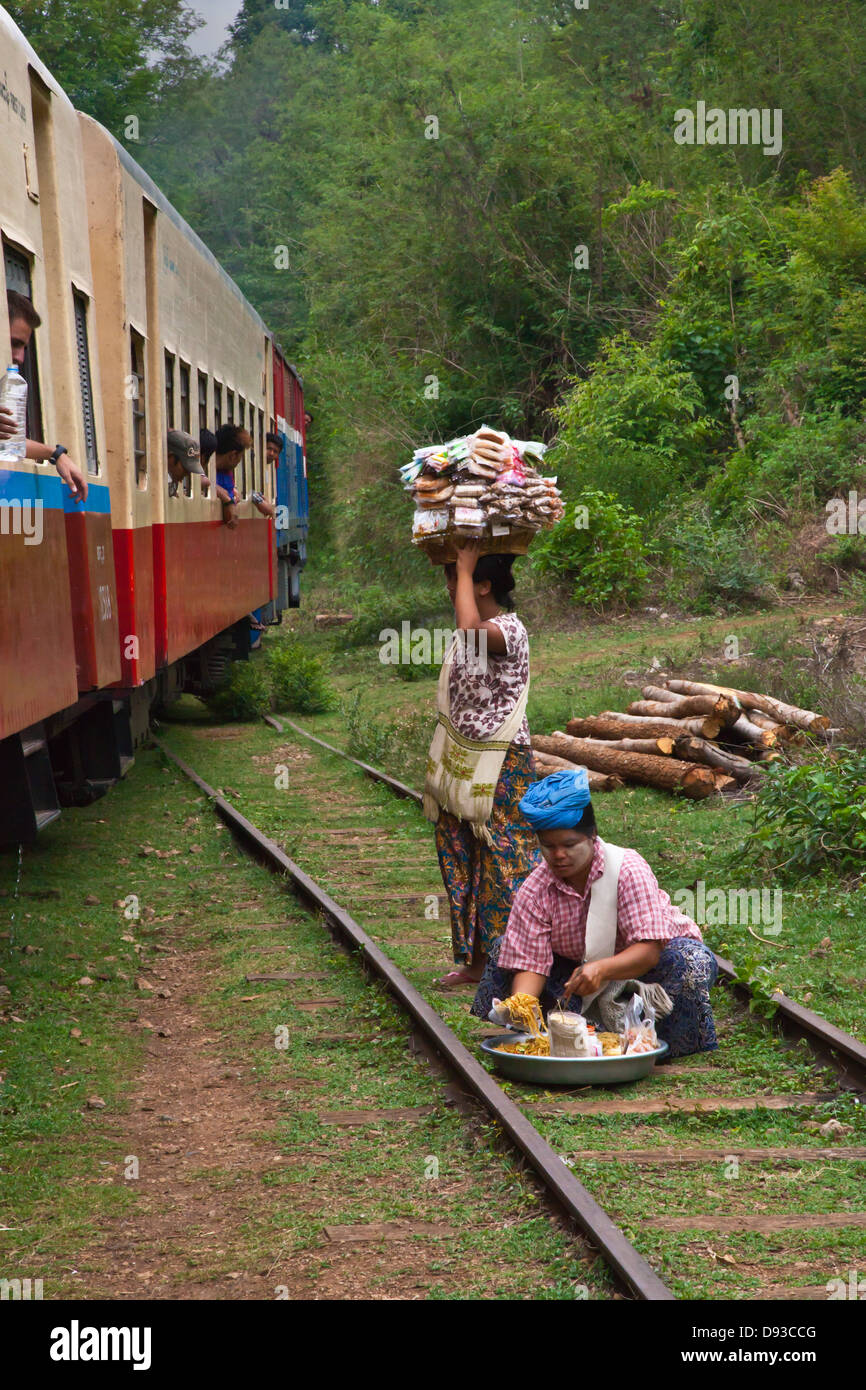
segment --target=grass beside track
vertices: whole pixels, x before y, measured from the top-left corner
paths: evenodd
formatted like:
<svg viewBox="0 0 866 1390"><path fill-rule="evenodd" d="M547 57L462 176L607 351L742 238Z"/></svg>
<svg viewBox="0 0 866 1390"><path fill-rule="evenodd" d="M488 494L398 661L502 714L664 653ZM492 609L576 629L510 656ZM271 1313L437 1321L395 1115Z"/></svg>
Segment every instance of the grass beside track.
<svg viewBox="0 0 866 1390"><path fill-rule="evenodd" d="M202 796L154 751L142 751L128 777L109 797L86 809L66 812L25 855L18 898L15 855L0 856L2 907L0 1030L3 1082L0 1092L0 1278L42 1278L45 1298L275 1298L281 1288L300 1298L606 1298L613 1290L602 1262L547 1215L536 1186L479 1116L466 1122L449 1103L437 1074L407 1050L407 1021L273 875L239 851ZM207 1086L235 1088L247 1107L202 1143L192 1136L218 1091L202 1088L188 1100L189 1115L176 1112L173 1081L207 1062ZM177 1005L181 1025L200 1015L189 1041L159 1039L152 1023L160 974L187 960L193 988ZM400 1241L330 1242L324 1227L409 1222ZM351 1128L328 1126L319 1117L328 1110L430 1108L411 1119L384 1118ZM139 1095L152 1051L159 1051L169 1082L157 1101ZM224 744L227 770L259 778L244 737ZM321 978L247 984L246 974L323 972ZM139 1178L127 1178L132 1122L139 1126ZM303 1011L298 1005L317 997L337 1000L336 1007ZM254 1163L239 1162L233 1144L243 1136ZM134 893L139 916L129 920L120 904Z"/></svg>
<svg viewBox="0 0 866 1390"><path fill-rule="evenodd" d="M717 1114L607 1115L542 1117L535 1109L561 1096L506 1083L504 1088L523 1106L558 1152L574 1158L577 1174L681 1297L714 1299L759 1295L763 1288L818 1286L864 1262L866 1232L852 1228L756 1235L751 1233L659 1232L652 1227L656 1215L858 1212L862 1206L862 1164L854 1159L805 1161L783 1169L770 1161L732 1165L718 1160L635 1170L631 1164L584 1162L585 1150L672 1147L676 1150L723 1146L727 1155L744 1148L827 1146L816 1127L834 1117L850 1127L839 1147L865 1142L866 1128L861 1107L848 1095L802 1109ZM191 703L160 731L166 742L322 884L384 948L470 1047L484 1030L468 1016L468 993L442 994L432 989L433 976L447 964L450 937L446 909L437 907L441 884L429 827L414 804L398 801L342 760L296 737L253 724L225 739ZM793 1048L721 989L714 996L721 1045L718 1053L694 1057L637 1085L594 1094L657 1097L746 1096L834 1091L834 1077L816 1066L806 1045ZM693 810L675 804L665 807L673 822Z"/></svg>
<svg viewBox="0 0 866 1390"><path fill-rule="evenodd" d="M766 993L776 988L853 1035L866 1039L866 972L862 947L866 916L866 878L841 881L833 871L784 884L742 862L742 848L751 837L752 805L727 801L693 802L637 786L594 798L601 835L642 852L667 891L689 888L702 879L707 891L760 890L781 893L781 932L767 937L768 922L727 921L701 924L710 946L734 961L742 978ZM654 619L620 620L576 633L530 633L533 681L527 715L534 733L563 729L570 716L624 708L661 669L671 673L688 669L694 678L772 690L792 700L810 694L800 661L790 655L810 620L840 612L838 605L812 609L802 617L791 611L659 625ZM340 699L340 709L327 714L292 716L306 728L416 787L423 786L424 763L435 716L435 680L432 675L408 683L380 661L377 647L343 650L338 630L329 634L304 631L304 642L323 656ZM723 664L725 643L733 634L749 659L739 666Z"/></svg>

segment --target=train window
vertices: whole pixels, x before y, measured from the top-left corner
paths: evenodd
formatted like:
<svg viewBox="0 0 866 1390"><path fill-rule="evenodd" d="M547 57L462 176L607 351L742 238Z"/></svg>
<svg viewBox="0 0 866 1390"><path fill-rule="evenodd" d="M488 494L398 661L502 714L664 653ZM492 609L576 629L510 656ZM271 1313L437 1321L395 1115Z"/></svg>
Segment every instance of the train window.
<svg viewBox="0 0 866 1390"><path fill-rule="evenodd" d="M175 428L175 356L166 350L164 354L165 369L166 429Z"/></svg>
<svg viewBox="0 0 866 1390"><path fill-rule="evenodd" d="M190 401L190 366L180 361L179 367L180 417L180 428L189 434L191 424Z"/></svg>
<svg viewBox="0 0 866 1390"><path fill-rule="evenodd" d="M207 374L198 370L198 398L199 432L203 431L208 427L207 423L208 417L208 379Z"/></svg>
<svg viewBox="0 0 866 1390"><path fill-rule="evenodd" d="M271 487L270 476L270 471L267 467L266 460L264 433L264 412L259 408L258 415L258 451L260 463L261 490L268 493L272 500L275 495Z"/></svg>
<svg viewBox="0 0 866 1390"><path fill-rule="evenodd" d="M245 449L241 454L241 460L239 469L240 477L240 496L244 498L248 496L247 451ZM238 424L242 429L245 423L244 416L245 413L243 397L238 396ZM230 395L230 402L232 398Z"/></svg>
<svg viewBox="0 0 866 1390"><path fill-rule="evenodd" d="M147 485L146 425L145 340L136 330L130 329L131 357L131 375L130 380L131 392L133 451L136 483L141 489Z"/></svg>
<svg viewBox="0 0 866 1390"><path fill-rule="evenodd" d="M226 401L227 399L227 423L234 423L235 416L234 414L235 400L233 391L227 389Z"/></svg>
<svg viewBox="0 0 866 1390"><path fill-rule="evenodd" d="M214 382L214 429L218 431L222 424L222 395L223 391L222 384Z"/></svg>
<svg viewBox="0 0 866 1390"><path fill-rule="evenodd" d="M42 420L37 351L37 330L32 333L25 355L24 363L21 372L28 384L27 415L27 437L40 442L44 440ZM9 244L3 239L4 267L7 291L15 291L33 302L30 259L25 254Z"/></svg>
<svg viewBox="0 0 866 1390"><path fill-rule="evenodd" d="M248 409L248 429L253 441L252 451L253 463L253 486L255 490L261 491L263 483L262 474L262 454L258 443L256 431L256 413L254 405L250 401Z"/></svg>
<svg viewBox="0 0 866 1390"><path fill-rule="evenodd" d="M86 297L73 290L74 314L77 352L88 472L94 474L98 473L98 462L92 384L89 357L89 348L87 323L88 303Z"/></svg>
<svg viewBox="0 0 866 1390"><path fill-rule="evenodd" d="M179 407L180 429L190 434L191 417L190 412L190 366L180 361L179 366ZM193 497L192 474L187 474L184 480L183 492L186 497Z"/></svg>

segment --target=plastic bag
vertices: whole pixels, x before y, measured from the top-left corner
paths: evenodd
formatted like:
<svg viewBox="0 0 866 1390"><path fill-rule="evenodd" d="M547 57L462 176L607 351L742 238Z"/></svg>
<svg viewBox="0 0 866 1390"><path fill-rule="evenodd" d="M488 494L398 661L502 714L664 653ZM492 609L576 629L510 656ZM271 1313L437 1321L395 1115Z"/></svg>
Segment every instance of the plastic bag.
<svg viewBox="0 0 866 1390"><path fill-rule="evenodd" d="M654 1051L659 1045L656 1031L654 1011L646 1005L639 994L633 995L626 1008L623 1035L624 1055L633 1055Z"/></svg>

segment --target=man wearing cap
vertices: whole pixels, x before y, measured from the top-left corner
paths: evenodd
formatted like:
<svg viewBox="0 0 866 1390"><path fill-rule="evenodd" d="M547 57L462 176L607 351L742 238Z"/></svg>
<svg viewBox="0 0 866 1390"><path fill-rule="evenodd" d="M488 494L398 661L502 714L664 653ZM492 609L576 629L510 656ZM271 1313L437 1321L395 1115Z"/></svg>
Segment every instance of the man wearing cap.
<svg viewBox="0 0 866 1390"><path fill-rule="evenodd" d="M523 992L539 999L546 1010L564 995L568 1009L586 1014L600 995L621 994L610 987L624 981L644 997L646 985L661 985L666 1006L656 1025L659 1038L668 1043L671 1057L716 1049L717 1042L709 991L717 976L717 964L696 923L673 905L668 894L661 889L649 864L635 850L616 846L598 836L585 768L557 772L533 784L518 806L537 834L543 860L515 893L505 934L493 945L470 1013L486 1019L496 999Z"/></svg>
<svg viewBox="0 0 866 1390"><path fill-rule="evenodd" d="M200 462L200 448L198 442L189 434L183 431L173 429L168 431L167 439L168 453L169 496L174 497L178 495L178 485L194 473L206 477L205 471Z"/></svg>

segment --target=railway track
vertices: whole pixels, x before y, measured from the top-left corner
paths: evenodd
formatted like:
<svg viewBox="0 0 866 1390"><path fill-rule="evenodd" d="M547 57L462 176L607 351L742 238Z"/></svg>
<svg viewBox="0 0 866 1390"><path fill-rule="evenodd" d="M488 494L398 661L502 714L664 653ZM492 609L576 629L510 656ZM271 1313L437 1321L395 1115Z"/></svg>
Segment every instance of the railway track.
<svg viewBox="0 0 866 1390"><path fill-rule="evenodd" d="M830 1060L839 1072L842 1080L849 1081L861 1091L866 1090L866 1045L817 1014L778 992L773 992L771 997L776 1006L778 1020L788 1036L806 1041L821 1060ZM277 720L272 716L265 716L265 722L277 732L283 732L286 725L312 743L356 766L371 780L385 787L398 797L411 799L420 807L423 799L420 793L380 770L351 756L307 731L290 719ZM751 1000L752 994L748 986L739 980L733 963L714 952L721 979L747 1000Z"/></svg>
<svg viewBox="0 0 866 1390"><path fill-rule="evenodd" d="M827 1298L826 1281L849 1268L863 1249L866 1213L856 1208L856 1184L866 1153L856 1142L866 1051L859 1042L794 1004L781 1018L784 1036L748 1015L731 990L724 991L720 1031L739 1035L739 1056L714 1054L670 1064L641 1087L530 1095L507 1084L499 1085L469 1050L479 1033L450 995L433 1009L420 990L430 969L424 955L437 921L407 937L400 906L445 900L412 871L412 882L387 895L368 881L384 858L395 858L405 836L365 825L328 827L324 794L319 795L320 836L333 847L320 870L307 871L162 741L161 750L210 797L215 810L247 847L284 875L383 984L465 1088L481 1102L533 1169L556 1204L566 1211L634 1298L656 1301L689 1292L689 1280L664 1278L680 1259L709 1261L717 1288L709 1297L745 1296L759 1270L761 1298ZM391 798L417 802L419 793L287 721L285 725L324 756L358 768ZM700 1212L682 1185L685 1173L691 1194L703 1184L712 1209ZM631 1190L652 1194L656 1209L649 1220ZM337 901L348 892L357 916L374 918L369 931ZM304 831L296 837L305 861L317 854ZM841 1131L814 1132L841 1113ZM284 722L268 718L271 728L282 735ZM407 961L408 978L393 957ZM729 981L734 971L721 962Z"/></svg>

